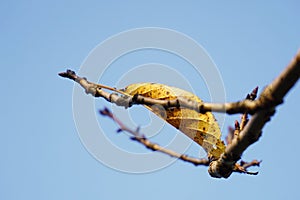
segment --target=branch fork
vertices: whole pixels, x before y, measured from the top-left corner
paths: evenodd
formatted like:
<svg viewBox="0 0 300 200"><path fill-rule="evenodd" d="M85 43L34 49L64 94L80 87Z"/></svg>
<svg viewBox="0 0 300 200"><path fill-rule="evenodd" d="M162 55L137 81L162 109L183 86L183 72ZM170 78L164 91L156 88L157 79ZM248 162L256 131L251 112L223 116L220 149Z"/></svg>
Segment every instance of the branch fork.
<svg viewBox="0 0 300 200"><path fill-rule="evenodd" d="M243 153L247 148L258 140L262 133L262 129L275 113L276 107L283 102L285 96L297 82L300 76L300 50L291 62L275 80L265 87L256 100L257 92L257 87L244 100L236 102L220 104L216 103L200 103L182 98L178 98L173 100L163 100L153 99L137 95L131 97L114 88L90 82L85 78L77 76L75 72L70 70L58 74L62 77L68 78L80 84L85 90L87 94L91 94L95 97L101 97L108 101L117 105L127 108L131 106L140 104L150 106L158 104L165 108L178 107L182 107L194 110L200 113L211 112L221 112L229 114L233 114L242 113L241 123L235 121L235 128L230 130L227 139L228 144L225 151L218 160L209 161L190 157L186 155L179 154L170 150L161 147L148 141L146 137L140 135L138 131L133 131L120 122L111 112L106 109L101 111L101 114L109 117L118 123L120 130L128 132L132 134L134 139L148 148L155 151L159 151L187 162L193 163L195 165L202 165L209 166L208 172L212 177L219 178L228 178L233 172L237 172L256 175L258 172L248 172L247 169L251 166L259 166L261 161L255 160L249 163L243 162L237 164ZM108 89L117 93L108 93L102 89ZM252 115L249 120L248 114ZM121 93L121 95L116 94Z"/></svg>

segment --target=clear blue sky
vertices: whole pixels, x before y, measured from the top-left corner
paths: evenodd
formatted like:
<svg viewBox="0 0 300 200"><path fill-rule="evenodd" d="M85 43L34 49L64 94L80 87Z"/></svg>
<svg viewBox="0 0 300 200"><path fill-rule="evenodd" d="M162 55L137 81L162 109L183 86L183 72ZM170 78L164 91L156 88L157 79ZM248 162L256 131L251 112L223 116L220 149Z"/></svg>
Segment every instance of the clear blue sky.
<svg viewBox="0 0 300 200"><path fill-rule="evenodd" d="M10 200L15 199L130 199L244 199L299 199L299 139L299 82L287 96L283 105L279 107L274 117L267 125L259 142L249 148L242 157L246 160L263 159L262 167L253 169L260 172L258 176L234 174L228 179L214 179L209 176L205 167L197 167L178 161L163 169L150 173L135 174L120 172L102 164L89 153L81 142L73 119L72 100L73 82L58 78L57 73L69 68L78 71L89 54L97 45L113 35L133 28L154 27L168 28L185 34L204 47L217 66L223 79L227 101L234 101L242 98L256 86L262 88L276 77L290 61L300 47L299 2L295 0L281 1L253 1L245 3L238 1L186 1L182 4L171 1L84 1L0 1L0 33L1 94L0 185L0 199ZM184 67L167 55L161 55L157 52L137 52L131 55L125 55L106 73L105 84L116 84L122 70L149 62L166 64L187 78L193 86L198 80ZM106 127L105 132L112 142L124 149L136 152L147 152L143 147L130 141L126 135L115 135L116 126L107 119L97 116L98 121ZM143 118L148 112L141 109L131 109L138 123L144 123ZM227 118L222 131L225 136L228 128L239 115ZM97 100L95 110L109 104L101 100ZM198 153L200 148L194 143L188 153ZM167 135L176 130L168 127L160 133ZM152 139L159 144L159 136ZM175 80L166 76L166 82ZM123 162L117 156L114 161ZM197 90L197 94L202 97L201 92Z"/></svg>

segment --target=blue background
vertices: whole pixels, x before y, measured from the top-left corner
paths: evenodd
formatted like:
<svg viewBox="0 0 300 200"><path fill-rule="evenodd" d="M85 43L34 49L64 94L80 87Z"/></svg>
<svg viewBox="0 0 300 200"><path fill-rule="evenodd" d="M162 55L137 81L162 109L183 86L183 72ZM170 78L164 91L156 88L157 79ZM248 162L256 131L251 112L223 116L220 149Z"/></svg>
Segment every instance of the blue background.
<svg viewBox="0 0 300 200"><path fill-rule="evenodd" d="M81 64L91 50L98 44L113 35L129 29L143 27L162 27L176 30L188 35L204 47L217 65L223 78L228 101L235 101L242 98L256 86L263 87L272 81L286 66L298 50L300 42L299 9L300 5L298 1L254 1L243 3L236 1L187 1L183 3L172 1L61 1L12 1L0 1L0 62L2 73L0 81L1 93L0 186L0 199L182 199L251 199L255 198L266 199L299 199L299 144L299 84L291 90L285 99L285 103L278 108L276 114L264 129L263 135L258 142L246 151L243 157L247 161L255 158L263 160L258 177L234 174L228 179L214 179L209 176L205 167L197 167L178 161L164 169L151 173L137 175L119 172L103 165L93 158L80 142L73 119L72 110L72 93L73 83L59 78L56 74L68 68L79 70ZM222 131L225 136L228 128L239 115L226 118L226 124ZM123 144L131 144L145 152L144 148L123 137ZM116 131L116 125L105 119L112 132ZM105 104L104 100L99 100L99 105ZM177 66L176 71L184 70ZM194 148L199 148L195 143Z"/></svg>

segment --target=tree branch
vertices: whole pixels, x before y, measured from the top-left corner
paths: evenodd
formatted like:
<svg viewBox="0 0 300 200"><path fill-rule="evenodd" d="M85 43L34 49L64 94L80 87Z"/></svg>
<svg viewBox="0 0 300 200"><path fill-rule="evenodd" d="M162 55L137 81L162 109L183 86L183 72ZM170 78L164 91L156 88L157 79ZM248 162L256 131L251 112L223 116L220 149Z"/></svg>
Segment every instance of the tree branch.
<svg viewBox="0 0 300 200"><path fill-rule="evenodd" d="M122 123L108 108L104 108L103 110L99 110L99 113L104 116L108 117L118 124L119 128L117 131L119 134L119 132L124 131L129 133L134 136L131 139L138 142L143 145L147 148L153 151L157 151L163 153L172 157L174 157L186 162L190 163L196 166L209 166L210 162L208 159L200 159L188 156L188 155L178 153L172 150L164 148L157 144L153 143L146 138L145 135L141 134L140 135L139 128L135 130L131 129ZM255 175L259 172L248 172L247 169L248 168L252 166L259 166L260 162L256 160L251 161L253 162L247 162L241 161L241 163L239 164L235 164L234 169L233 167L233 172L244 173L252 175Z"/></svg>
<svg viewBox="0 0 300 200"><path fill-rule="evenodd" d="M245 115L241 125L236 123L236 127L239 133L235 135L226 148L225 153L217 160L210 162L208 171L212 177L221 178L228 178L234 171L251 174L257 174L255 173L247 172L245 169L251 166L259 165L260 162L256 162L237 164L237 161L240 160L242 154L249 146L257 141L261 135L263 127L271 118L274 115L276 106L282 103L285 95L295 85L299 78L300 74L300 50L295 57L280 75L270 84L266 87L260 95L257 100L248 99L241 101L230 103L219 104L215 103L200 103L182 98L177 98L173 100L161 100L144 97L139 95L129 96L125 94L121 91L113 88L104 87L101 85L89 82L87 79L77 76L73 71L69 70L59 74L60 76L71 79L80 84L85 89L86 93L91 94L96 97L101 97L112 103L126 108L136 104L148 105L150 106L158 104L165 108L178 107L182 107L194 110L200 113L204 113L208 111L219 112L225 112L228 114L242 113L246 114L248 113L253 115L250 120ZM161 147L155 144L150 143L146 138L136 135L130 130L123 127L127 131L131 132L134 136L135 140L143 144L150 149L162 152L185 161L195 164L193 160L188 160L186 156L165 150ZM102 90L103 87L118 93L108 93ZM121 96L116 94L119 93L124 94Z"/></svg>
<svg viewBox="0 0 300 200"><path fill-rule="evenodd" d="M277 105L281 103L281 101L276 102L271 99L268 102L264 99L254 101L247 99L241 101L221 104L221 103L201 103L181 97L171 100L165 100L153 99L148 97L144 97L140 95L129 96L120 90L112 89L116 92L124 94L120 96L116 93L109 93L102 90L103 85L98 84L90 82L85 78L78 76L75 72L71 70L67 70L66 72L59 73L59 76L73 80L78 83L84 88L86 93L94 96L95 97L101 97L114 104L127 108L133 105L146 105L151 106L156 105L160 105L165 109L174 107L178 108L179 107L191 109L196 111L200 113L211 112L221 112L229 114L243 113L247 113L252 114L259 110L272 107Z"/></svg>
<svg viewBox="0 0 300 200"><path fill-rule="evenodd" d="M178 153L169 149L164 148L157 144L150 142L144 135L139 133L139 129L133 130L128 127L122 123L119 119L115 117L111 111L109 109L105 108L105 109L99 111L101 115L106 116L113 120L114 121L118 124L120 128L116 131L118 132L125 131L133 135L132 140L136 141L142 144L147 148L153 151L157 151L176 158L180 159L180 160L194 164L196 166L200 165L207 166L209 165L209 160L207 159L201 159L190 157L186 155Z"/></svg>
<svg viewBox="0 0 300 200"><path fill-rule="evenodd" d="M270 107L266 107L262 110L257 111L252 117L241 132L240 132L239 136L234 138L232 142L227 146L224 154L217 160L210 163L209 172L211 176L219 178L223 177L225 178L229 177L233 170L236 162L240 159L242 154L250 145L254 143L258 140L262 133L262 129L264 126L271 118L274 115L276 103ZM283 98L291 88L295 85L299 78L300 74L300 50L295 57L289 65L285 69L272 83L267 86L261 94L258 100L264 105L268 104L268 102L283 102Z"/></svg>

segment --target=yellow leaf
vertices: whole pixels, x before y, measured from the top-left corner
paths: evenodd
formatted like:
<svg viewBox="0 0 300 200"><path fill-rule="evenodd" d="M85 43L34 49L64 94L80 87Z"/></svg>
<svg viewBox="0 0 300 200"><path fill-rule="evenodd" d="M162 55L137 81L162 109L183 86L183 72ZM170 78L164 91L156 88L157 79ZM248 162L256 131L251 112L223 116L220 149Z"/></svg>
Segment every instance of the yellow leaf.
<svg viewBox="0 0 300 200"><path fill-rule="evenodd" d="M204 148L207 153L209 158L214 159L219 158L221 154L225 151L225 147L224 142L220 140L221 134L220 129L216 120L211 112L206 112L205 114L201 114L193 110L188 109L184 108L170 108L166 110L158 106L146 107L150 110L173 126L178 129L189 137ZM142 96L151 98L155 99L166 100L171 100L180 97L199 102L202 102L200 98L193 94L187 91L178 88L172 87L166 85L155 83L138 83L136 84L132 84L128 86L123 90L126 94L130 95L134 95L138 94Z"/></svg>

